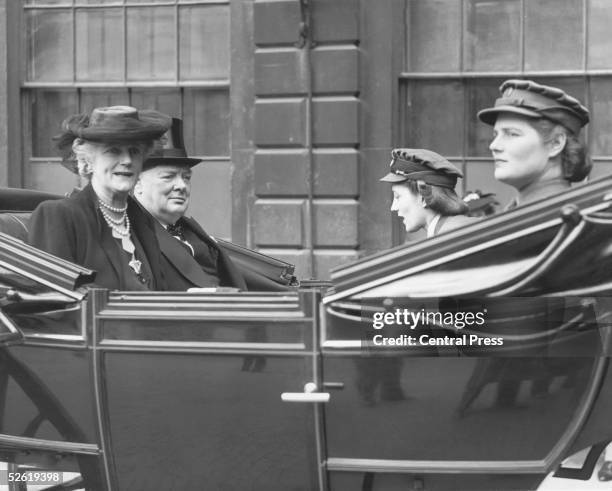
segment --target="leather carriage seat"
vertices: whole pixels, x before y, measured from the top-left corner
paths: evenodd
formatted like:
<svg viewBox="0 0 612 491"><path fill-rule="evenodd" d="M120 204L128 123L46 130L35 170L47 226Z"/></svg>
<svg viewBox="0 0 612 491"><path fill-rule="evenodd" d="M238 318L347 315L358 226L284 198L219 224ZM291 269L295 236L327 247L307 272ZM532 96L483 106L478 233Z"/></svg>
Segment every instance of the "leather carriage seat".
<svg viewBox="0 0 612 491"><path fill-rule="evenodd" d="M29 220L31 214L28 212L2 212L0 215L0 232L10 235L23 241L27 241Z"/></svg>
<svg viewBox="0 0 612 491"><path fill-rule="evenodd" d="M18 188L0 187L0 232L10 235L25 242L27 240L29 223L31 212L43 201L62 198L62 196L41 191Z"/></svg>

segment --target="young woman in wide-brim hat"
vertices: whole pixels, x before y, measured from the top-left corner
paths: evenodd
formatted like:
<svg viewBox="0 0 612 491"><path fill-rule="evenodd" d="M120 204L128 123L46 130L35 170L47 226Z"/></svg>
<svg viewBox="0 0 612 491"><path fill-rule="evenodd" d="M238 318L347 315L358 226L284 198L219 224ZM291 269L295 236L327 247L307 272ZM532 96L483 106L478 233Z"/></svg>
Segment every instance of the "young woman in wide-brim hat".
<svg viewBox="0 0 612 491"><path fill-rule="evenodd" d="M59 147L65 157L71 153L78 166L90 179L89 184L81 191L65 199L41 203L32 214L29 241L34 246L75 263L97 271L95 284L111 289L132 290L161 289L165 286L159 267L160 253L150 217L142 211L130 195L154 140L160 137L168 128L171 121L169 117L155 111L140 111L128 106L98 107L90 113L71 116L62 123L63 133L57 137Z"/></svg>

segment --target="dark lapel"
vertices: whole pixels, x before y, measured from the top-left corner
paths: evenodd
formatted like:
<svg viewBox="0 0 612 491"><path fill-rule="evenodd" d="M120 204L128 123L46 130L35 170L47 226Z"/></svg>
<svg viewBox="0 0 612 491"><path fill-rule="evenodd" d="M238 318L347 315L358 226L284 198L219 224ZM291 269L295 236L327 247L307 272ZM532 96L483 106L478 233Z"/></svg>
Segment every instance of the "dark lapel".
<svg viewBox="0 0 612 491"><path fill-rule="evenodd" d="M166 231L162 225L155 219L155 232L160 246L161 252L167 260L174 268L179 273L196 286L202 286L207 284L207 278L203 271L194 258L180 242Z"/></svg>
<svg viewBox="0 0 612 491"><path fill-rule="evenodd" d="M80 193L76 194L73 198L86 212L90 217L89 223L91 223L94 243L99 244L113 269L114 273L118 280L117 285L123 285L123 276L121 273L122 267L118 248L115 240L112 236L110 229L106 223L98 210L97 195L89 183Z"/></svg>
<svg viewBox="0 0 612 491"><path fill-rule="evenodd" d="M217 244L214 238L207 234L204 230L193 218L187 217L181 218L183 224L188 227L205 243L212 247L217 251L218 255L217 265L218 269L218 275L220 282L220 286L226 286L238 288L242 290L247 290L247 286L244 277L228 256Z"/></svg>

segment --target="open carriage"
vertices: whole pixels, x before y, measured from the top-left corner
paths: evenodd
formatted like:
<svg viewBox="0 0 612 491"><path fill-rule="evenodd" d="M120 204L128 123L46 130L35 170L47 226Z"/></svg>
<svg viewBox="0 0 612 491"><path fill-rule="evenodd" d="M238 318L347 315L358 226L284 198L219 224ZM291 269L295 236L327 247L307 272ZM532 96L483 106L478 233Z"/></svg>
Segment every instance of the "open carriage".
<svg viewBox="0 0 612 491"><path fill-rule="evenodd" d="M110 291L88 287L95 273L50 256L21 242L30 210L39 199L51 198L24 191L3 190L0 243L0 459L10 463L10 469L79 473L78 483L52 483L55 489L131 490L166 489L255 490L458 490L534 490L551 471L571 481L590 477L603 446L612 439L612 373L610 368L612 297L612 176L565 193L436 237L371 256L333 271L331 285L307 281L289 291L210 293ZM561 462L580 449L585 452L569 467Z"/></svg>

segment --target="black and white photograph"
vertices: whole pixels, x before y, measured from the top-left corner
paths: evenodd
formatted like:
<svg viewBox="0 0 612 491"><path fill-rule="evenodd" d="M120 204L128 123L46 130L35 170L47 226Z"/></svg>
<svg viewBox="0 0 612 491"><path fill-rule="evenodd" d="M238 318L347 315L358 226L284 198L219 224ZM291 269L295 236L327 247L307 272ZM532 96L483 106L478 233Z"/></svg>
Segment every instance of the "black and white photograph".
<svg viewBox="0 0 612 491"><path fill-rule="evenodd" d="M612 0L0 0L0 491L612 491Z"/></svg>

